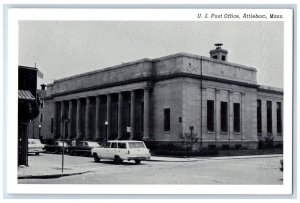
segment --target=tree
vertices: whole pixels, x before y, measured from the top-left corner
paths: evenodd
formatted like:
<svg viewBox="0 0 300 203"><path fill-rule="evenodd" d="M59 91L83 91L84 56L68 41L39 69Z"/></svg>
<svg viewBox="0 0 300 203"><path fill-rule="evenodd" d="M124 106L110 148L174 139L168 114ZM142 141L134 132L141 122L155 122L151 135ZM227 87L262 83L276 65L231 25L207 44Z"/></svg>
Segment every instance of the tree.
<svg viewBox="0 0 300 203"><path fill-rule="evenodd" d="M193 144L198 142L200 138L199 138L198 134L193 132L193 131L190 132L180 133L179 137L180 136L181 139L182 137L183 141L183 142L187 150L187 151L192 149L193 145Z"/></svg>
<svg viewBox="0 0 300 203"><path fill-rule="evenodd" d="M38 116L39 114L39 106L36 100L25 100L19 99L18 102L18 117L20 121L27 122L30 120L32 120Z"/></svg>

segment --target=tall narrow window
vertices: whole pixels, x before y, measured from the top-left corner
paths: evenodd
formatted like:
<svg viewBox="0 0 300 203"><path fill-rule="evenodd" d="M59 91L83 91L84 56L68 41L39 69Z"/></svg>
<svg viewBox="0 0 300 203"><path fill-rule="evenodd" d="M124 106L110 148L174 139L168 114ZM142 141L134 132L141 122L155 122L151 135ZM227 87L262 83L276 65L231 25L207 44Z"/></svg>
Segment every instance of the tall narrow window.
<svg viewBox="0 0 300 203"><path fill-rule="evenodd" d="M272 101L267 101L267 131L268 133L272 133Z"/></svg>
<svg viewBox="0 0 300 203"><path fill-rule="evenodd" d="M51 118L51 133L53 133L54 129L54 118Z"/></svg>
<svg viewBox="0 0 300 203"><path fill-rule="evenodd" d="M225 132L229 131L227 130L228 126L228 117L227 106L227 102L221 102L221 132Z"/></svg>
<svg viewBox="0 0 300 203"><path fill-rule="evenodd" d="M262 133L262 117L261 110L262 112L261 105L261 100L257 100L257 133Z"/></svg>
<svg viewBox="0 0 300 203"><path fill-rule="evenodd" d="M141 120L140 118L141 126L141 130L143 133L144 129L144 121L143 123L144 119L144 102L141 102L141 107L140 105L141 111Z"/></svg>
<svg viewBox="0 0 300 203"><path fill-rule="evenodd" d="M164 109L164 131L170 131L170 110L171 109L168 108Z"/></svg>
<svg viewBox="0 0 300 203"><path fill-rule="evenodd" d="M40 103L42 110L44 107L44 100L39 100L41 101L41 105Z"/></svg>
<svg viewBox="0 0 300 203"><path fill-rule="evenodd" d="M234 132L240 132L240 103L234 103Z"/></svg>
<svg viewBox="0 0 300 203"><path fill-rule="evenodd" d="M214 131L214 101L212 100L207 100L207 130L210 131Z"/></svg>
<svg viewBox="0 0 300 203"><path fill-rule="evenodd" d="M282 133L282 113L281 106L281 102L277 102L277 133Z"/></svg>
<svg viewBox="0 0 300 203"><path fill-rule="evenodd" d="M130 126L131 120L131 104L129 101L128 106L128 114L127 112L128 117L128 121L127 126Z"/></svg>
<svg viewBox="0 0 300 203"><path fill-rule="evenodd" d="M40 123L44 122L43 121L43 114L40 114Z"/></svg>

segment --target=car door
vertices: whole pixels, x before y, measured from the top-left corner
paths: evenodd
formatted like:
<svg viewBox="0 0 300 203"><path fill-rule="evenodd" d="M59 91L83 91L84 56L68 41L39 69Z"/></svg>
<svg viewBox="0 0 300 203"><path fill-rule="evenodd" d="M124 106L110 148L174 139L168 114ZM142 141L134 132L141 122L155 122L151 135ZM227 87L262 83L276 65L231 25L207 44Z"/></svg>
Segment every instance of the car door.
<svg viewBox="0 0 300 203"><path fill-rule="evenodd" d="M58 143L56 142L52 143L49 147L49 151L53 152L56 151Z"/></svg>
<svg viewBox="0 0 300 203"><path fill-rule="evenodd" d="M109 157L110 159L114 159L116 154L117 154L118 147L118 143L117 142L113 142L112 141L111 146L109 153Z"/></svg>
<svg viewBox="0 0 300 203"><path fill-rule="evenodd" d="M75 152L79 154L82 152L82 147L83 143L81 140L80 143L79 141L74 149Z"/></svg>
<svg viewBox="0 0 300 203"><path fill-rule="evenodd" d="M128 157L127 158L128 152L126 142L118 142L118 146L117 153L115 154L119 155L122 159L127 159Z"/></svg>
<svg viewBox="0 0 300 203"><path fill-rule="evenodd" d="M99 155L101 157L99 158L108 159L109 159L109 154L111 143L112 142L107 142L104 148L100 148L99 152L100 151Z"/></svg>

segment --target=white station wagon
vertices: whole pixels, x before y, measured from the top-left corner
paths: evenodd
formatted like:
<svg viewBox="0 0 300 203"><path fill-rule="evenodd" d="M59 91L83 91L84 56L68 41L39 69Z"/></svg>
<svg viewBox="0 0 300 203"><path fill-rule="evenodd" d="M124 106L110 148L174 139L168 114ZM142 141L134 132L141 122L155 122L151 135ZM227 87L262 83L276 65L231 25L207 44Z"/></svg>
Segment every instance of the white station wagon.
<svg viewBox="0 0 300 203"><path fill-rule="evenodd" d="M45 145L41 143L40 139L28 139L28 153L36 153L34 154L39 155L39 153L40 153L45 151Z"/></svg>
<svg viewBox="0 0 300 203"><path fill-rule="evenodd" d="M140 164L142 160L146 160L150 159L150 155L149 150L145 145L143 141L125 140L114 140L112 141L108 141L105 146L106 147L97 148L93 148L91 152L94 158L95 162L100 162L100 159L108 159L113 160L117 163L120 164L125 160L129 161L134 159L135 163Z"/></svg>

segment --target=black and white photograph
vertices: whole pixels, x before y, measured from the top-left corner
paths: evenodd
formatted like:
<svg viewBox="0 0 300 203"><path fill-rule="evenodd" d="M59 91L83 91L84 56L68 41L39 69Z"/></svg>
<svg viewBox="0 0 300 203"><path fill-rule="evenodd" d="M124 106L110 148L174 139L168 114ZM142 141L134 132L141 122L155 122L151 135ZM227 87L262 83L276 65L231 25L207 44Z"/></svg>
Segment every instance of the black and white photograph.
<svg viewBox="0 0 300 203"><path fill-rule="evenodd" d="M281 187L289 184L291 169L291 149L285 150L286 143L291 144L292 134L286 134L285 122L293 118L285 116L290 107L286 108L287 97L292 90L287 91L286 71L292 70L290 57L286 57L287 44L291 44L292 37L287 40L287 21L291 20L290 10L260 10L200 9L186 12L190 17L165 18L168 13L177 16L177 11L167 11L141 10L124 11L121 17L86 19L53 17L36 19L22 19L17 21L17 77L18 100L16 135L13 142L16 146L16 172L17 185L23 188L71 185L75 187L82 185L119 188L109 193L119 193L123 186L152 188L158 185L171 186L248 186ZM94 12L104 15L100 8ZM144 14L147 18L138 18ZM112 15L119 10L112 10Z"/></svg>

